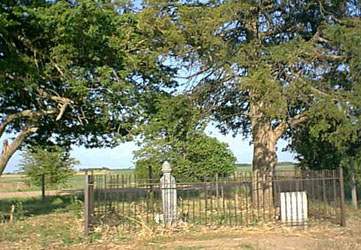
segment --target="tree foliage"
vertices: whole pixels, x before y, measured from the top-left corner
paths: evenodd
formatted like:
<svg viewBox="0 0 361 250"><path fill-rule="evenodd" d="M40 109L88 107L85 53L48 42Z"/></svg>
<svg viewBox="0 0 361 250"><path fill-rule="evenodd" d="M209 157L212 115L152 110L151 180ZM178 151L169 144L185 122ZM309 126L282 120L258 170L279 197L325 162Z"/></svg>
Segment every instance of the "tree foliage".
<svg viewBox="0 0 361 250"><path fill-rule="evenodd" d="M252 138L254 149L253 168L268 173L276 166L277 160L275 147L279 138L290 135L289 131L299 126L312 117L319 117L319 132L327 128L323 126L324 120L334 117L341 121L336 132L350 138L355 128L345 112L349 106L360 107L361 84L360 79L361 64L359 59L361 55L360 44L360 2L355 0L343 1L310 1L239 1L235 0L215 1L171 1L149 0L142 14L141 28L156 38L162 53L180 63L188 72L192 91L199 99L199 103L220 122L222 131L227 132L230 128L236 133L241 133Z"/></svg>
<svg viewBox="0 0 361 250"><path fill-rule="evenodd" d="M195 180L201 179L205 176L213 176L217 173L223 175L229 174L233 172L235 168L235 157L229 149L227 144L220 142L215 138L207 136L204 131L208 119L202 119L202 114L200 110L194 106L189 96L183 95L173 96L160 96L158 100L155 104L155 111L148 123L144 126L143 131L144 136L141 142L142 148L135 152L136 166L136 171L146 177L148 173L148 167L152 166L153 176L161 176L161 167L164 161L168 161L171 163L174 175L180 178L189 178Z"/></svg>
<svg viewBox="0 0 361 250"><path fill-rule="evenodd" d="M52 147L47 149L43 149L38 147L32 149L28 147L22 155L21 167L21 171L26 175L26 179L28 183L39 186L45 184L45 186L53 186L57 184L62 184L66 182L66 180L74 174L73 167L80 163L73 158L69 157L69 154L63 149L59 147ZM45 183L42 183L42 178L44 175Z"/></svg>
<svg viewBox="0 0 361 250"><path fill-rule="evenodd" d="M322 123L324 127L321 132L318 132L320 121L316 120L310 121L304 126L294 131L292 137L293 139L288 148L296 154L296 159L299 161L298 166L304 169L322 170L323 169L336 169L341 166L344 168L347 179L350 179L351 171L361 181L361 171L360 167L361 153L361 128L357 129L353 134L350 130L345 134L339 134L338 127L340 123L336 120L329 120L326 124L324 119ZM352 135L352 138L347 137Z"/></svg>
<svg viewBox="0 0 361 250"><path fill-rule="evenodd" d="M159 91L162 86L172 86L173 82L170 78L173 71L159 61L157 53L152 50L153 42L138 30L139 20L125 1L110 1L78 0L74 1L20 0L4 0L0 7L0 138L7 133L15 136L11 143L5 142L0 159L0 174L2 173L10 157L24 143L34 145L56 144L68 147L75 143L91 147L114 146L121 140L129 139L133 125L136 121L140 120L142 103L146 103L153 91Z"/></svg>

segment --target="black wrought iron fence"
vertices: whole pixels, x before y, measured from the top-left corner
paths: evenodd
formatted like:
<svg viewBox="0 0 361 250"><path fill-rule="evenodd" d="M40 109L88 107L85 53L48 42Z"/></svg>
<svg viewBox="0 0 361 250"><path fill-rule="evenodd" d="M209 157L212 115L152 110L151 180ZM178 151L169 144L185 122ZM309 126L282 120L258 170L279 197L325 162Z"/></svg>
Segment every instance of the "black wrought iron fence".
<svg viewBox="0 0 361 250"><path fill-rule="evenodd" d="M293 225L304 225L310 221L325 219L345 225L345 214L343 190L343 180L342 169L338 170L310 171L277 171L271 174L271 178L262 181L253 173L241 172L226 176L205 177L200 181L191 181L178 178L176 182L176 211L178 223L215 226L216 225L243 226L252 225L263 222L280 220L285 223L289 223ZM85 193L85 209L86 233L93 225L106 224L120 226L127 230L134 230L145 227L151 229L158 226L164 225L166 215L162 205L166 197L161 194L167 190L161 187L159 179L141 178L135 175L86 175L87 183Z"/></svg>

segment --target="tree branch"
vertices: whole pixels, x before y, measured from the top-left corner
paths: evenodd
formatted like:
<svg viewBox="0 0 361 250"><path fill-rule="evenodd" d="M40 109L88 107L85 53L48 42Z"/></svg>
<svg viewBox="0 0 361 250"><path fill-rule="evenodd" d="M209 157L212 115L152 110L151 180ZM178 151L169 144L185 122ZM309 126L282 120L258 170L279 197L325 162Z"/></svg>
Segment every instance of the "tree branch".
<svg viewBox="0 0 361 250"><path fill-rule="evenodd" d="M38 127L34 126L26 126L18 135L13 142L9 145L7 140L4 141L4 146L2 152L0 156L0 176L1 176L7 164L11 157L16 151L20 146L26 138L28 136L31 134L35 133L37 131Z"/></svg>
<svg viewBox="0 0 361 250"><path fill-rule="evenodd" d="M273 130L276 138L279 139L287 128L293 127L303 122L307 119L307 114L304 112L293 117L286 121L281 123L275 128Z"/></svg>
<svg viewBox="0 0 361 250"><path fill-rule="evenodd" d="M66 109L66 107L74 103L75 102L70 99L65 97L55 96L57 95L51 95L42 89L40 88L36 88L37 92L44 98L48 98L58 103L58 106L59 112L56 118L56 121L60 120L62 117Z"/></svg>
<svg viewBox="0 0 361 250"><path fill-rule="evenodd" d="M56 112L56 110L35 111L32 110L26 110L13 114L9 115L0 125L0 137L1 137L5 130L7 125L11 123L13 121L20 118L26 117L30 119L31 120L37 119L38 117L48 115L57 113Z"/></svg>

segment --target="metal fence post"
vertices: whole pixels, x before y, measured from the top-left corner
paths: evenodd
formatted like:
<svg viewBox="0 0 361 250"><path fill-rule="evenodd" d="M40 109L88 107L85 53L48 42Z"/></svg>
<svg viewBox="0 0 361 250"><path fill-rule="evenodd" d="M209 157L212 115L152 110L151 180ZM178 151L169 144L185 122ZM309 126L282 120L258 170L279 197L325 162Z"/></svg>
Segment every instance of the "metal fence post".
<svg viewBox="0 0 361 250"><path fill-rule="evenodd" d="M94 208L94 192L93 179L93 175L91 174L90 176L87 171L85 177L85 181L86 181L84 196L85 214L85 226L84 231L85 235L88 235L91 227L92 225L92 220Z"/></svg>
<svg viewBox="0 0 361 250"><path fill-rule="evenodd" d="M340 189L340 200L341 218L340 225L344 227L346 226L346 219L345 202L344 184L343 169L340 165L339 171Z"/></svg>
<svg viewBox="0 0 361 250"><path fill-rule="evenodd" d="M149 190L152 194L153 190L153 187L152 182L153 184L152 175L152 166L148 166L148 176Z"/></svg>
<svg viewBox="0 0 361 250"><path fill-rule="evenodd" d="M215 175L215 180L216 184L215 182L216 187L215 185L216 191L216 203L217 213L218 211L220 206L219 201L219 176L217 172Z"/></svg>
<svg viewBox="0 0 361 250"><path fill-rule="evenodd" d="M41 188L42 198L44 201L45 197L45 175L44 172L41 176Z"/></svg>

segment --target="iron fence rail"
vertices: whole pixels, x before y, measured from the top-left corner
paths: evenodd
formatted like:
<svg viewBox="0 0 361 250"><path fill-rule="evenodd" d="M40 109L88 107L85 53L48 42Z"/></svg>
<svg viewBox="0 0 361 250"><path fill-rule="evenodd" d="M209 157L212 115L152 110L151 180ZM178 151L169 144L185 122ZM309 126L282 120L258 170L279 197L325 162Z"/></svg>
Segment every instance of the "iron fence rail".
<svg viewBox="0 0 361 250"><path fill-rule="evenodd" d="M343 176L342 169L335 170L311 171L307 170L301 171L279 171L273 172L267 186L255 184L255 173L241 172L226 176L215 175L211 177L205 177L201 180L195 181L180 178L176 180L178 222L213 226L217 225L246 226L264 222L280 220L280 194L290 192L305 192L307 196L307 208L309 220L328 220L345 225L345 214L343 190ZM91 226L102 224L121 226L127 230L135 230L143 227L152 228L161 225L163 220L161 186L158 178L144 178L134 175L95 175L87 174L86 178L87 182L85 193L85 229L87 233ZM271 190L271 199L267 198L268 190ZM304 225L308 222L304 220L300 225ZM290 208L296 211L297 207Z"/></svg>

